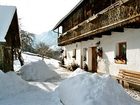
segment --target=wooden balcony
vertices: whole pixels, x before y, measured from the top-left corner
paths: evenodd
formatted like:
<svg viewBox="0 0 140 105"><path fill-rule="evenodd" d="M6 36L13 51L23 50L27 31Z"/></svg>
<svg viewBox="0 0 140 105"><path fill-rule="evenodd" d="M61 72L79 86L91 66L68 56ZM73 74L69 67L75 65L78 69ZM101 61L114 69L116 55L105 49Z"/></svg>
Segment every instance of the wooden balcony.
<svg viewBox="0 0 140 105"><path fill-rule="evenodd" d="M111 31L111 30L116 28L119 27L124 27L130 24L136 25L133 23L136 23L139 27L140 25L140 0L120 0L122 1L118 1L112 5L108 7L102 11L86 20L69 30L61 35L58 39L58 44L61 46L65 45L79 41L82 41L84 39L98 37L99 34L103 34L105 32Z"/></svg>

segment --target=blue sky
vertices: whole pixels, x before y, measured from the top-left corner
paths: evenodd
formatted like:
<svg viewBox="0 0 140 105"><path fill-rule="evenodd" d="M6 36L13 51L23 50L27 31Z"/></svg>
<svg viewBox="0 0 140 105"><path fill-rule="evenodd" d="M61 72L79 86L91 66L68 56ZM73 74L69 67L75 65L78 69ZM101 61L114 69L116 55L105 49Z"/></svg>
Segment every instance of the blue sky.
<svg viewBox="0 0 140 105"><path fill-rule="evenodd" d="M61 18L67 14L80 0L0 0L0 4L3 5L12 5L17 6L18 13L18 17L21 18L20 22L22 25L22 29L36 34L40 34L47 31L51 30Z"/></svg>

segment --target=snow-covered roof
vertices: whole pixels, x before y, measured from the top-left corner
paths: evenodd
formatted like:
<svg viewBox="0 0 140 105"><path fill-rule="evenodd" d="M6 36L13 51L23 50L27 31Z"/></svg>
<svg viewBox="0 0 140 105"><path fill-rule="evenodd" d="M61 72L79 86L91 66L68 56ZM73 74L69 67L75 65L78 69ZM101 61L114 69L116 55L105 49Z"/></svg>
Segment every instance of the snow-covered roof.
<svg viewBox="0 0 140 105"><path fill-rule="evenodd" d="M10 25L12 21L14 14L16 10L16 7L14 6L4 6L0 5L0 40L1 42L5 42L5 37L8 31Z"/></svg>

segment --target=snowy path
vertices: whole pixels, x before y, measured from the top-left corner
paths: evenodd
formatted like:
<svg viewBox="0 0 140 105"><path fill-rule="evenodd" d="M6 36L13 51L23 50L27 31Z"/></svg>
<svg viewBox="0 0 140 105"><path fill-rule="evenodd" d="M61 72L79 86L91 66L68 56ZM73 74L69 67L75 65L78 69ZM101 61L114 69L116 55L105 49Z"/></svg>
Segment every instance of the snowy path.
<svg viewBox="0 0 140 105"><path fill-rule="evenodd" d="M46 91L51 92L49 91L54 91L64 79L68 78L72 72L67 70L64 68L59 67L59 69L58 67L55 71L59 74L61 78L59 79L53 79L47 82L30 82L28 83L34 86L36 86Z"/></svg>

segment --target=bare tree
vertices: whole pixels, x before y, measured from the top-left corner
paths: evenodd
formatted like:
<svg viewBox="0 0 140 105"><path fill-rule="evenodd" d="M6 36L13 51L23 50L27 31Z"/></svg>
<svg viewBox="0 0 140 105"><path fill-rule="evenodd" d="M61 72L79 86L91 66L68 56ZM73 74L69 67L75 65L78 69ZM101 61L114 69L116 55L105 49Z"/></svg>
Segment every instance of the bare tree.
<svg viewBox="0 0 140 105"><path fill-rule="evenodd" d="M33 47L35 36L35 34L27 32L28 31L21 30L20 32L21 36L22 46L22 50L26 51L30 51L34 48Z"/></svg>
<svg viewBox="0 0 140 105"><path fill-rule="evenodd" d="M40 42L40 43L36 45L36 52L41 55L44 60L44 56L51 57L51 49L50 51L48 44L47 46L44 42Z"/></svg>

